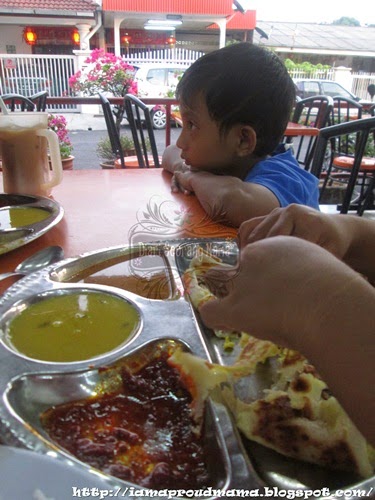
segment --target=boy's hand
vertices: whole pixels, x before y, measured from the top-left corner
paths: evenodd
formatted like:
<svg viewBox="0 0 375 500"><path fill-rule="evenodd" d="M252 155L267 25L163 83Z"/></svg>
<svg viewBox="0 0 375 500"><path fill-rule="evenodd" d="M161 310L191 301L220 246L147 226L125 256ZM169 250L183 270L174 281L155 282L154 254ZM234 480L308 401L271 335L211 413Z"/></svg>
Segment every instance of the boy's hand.
<svg viewBox="0 0 375 500"><path fill-rule="evenodd" d="M184 163L181 168L177 170L173 176L171 184L172 192L181 192L188 195L194 193L194 190L192 186L192 181L193 177L197 174L190 171L190 167Z"/></svg>
<svg viewBox="0 0 375 500"><path fill-rule="evenodd" d="M190 167L183 161L175 170L171 182L171 188L172 192L181 192L188 195L194 192L191 186L190 182L191 176Z"/></svg>
<svg viewBox="0 0 375 500"><path fill-rule="evenodd" d="M182 183L179 182L178 177L176 177L176 173L181 172L186 172L190 171L190 168L184 161L181 157L181 150L175 145L171 145L166 148L163 154L162 161L162 168L168 171L173 174L171 182L171 188L172 192L178 192L180 191L186 194L190 194L191 191L184 189Z"/></svg>

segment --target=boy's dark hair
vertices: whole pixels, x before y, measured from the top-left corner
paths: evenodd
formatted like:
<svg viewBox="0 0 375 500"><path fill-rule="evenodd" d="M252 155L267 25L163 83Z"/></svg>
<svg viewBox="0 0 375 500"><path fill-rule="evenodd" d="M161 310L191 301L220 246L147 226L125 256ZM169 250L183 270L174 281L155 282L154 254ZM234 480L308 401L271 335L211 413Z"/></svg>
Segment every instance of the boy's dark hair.
<svg viewBox="0 0 375 500"><path fill-rule="evenodd" d="M207 54L201 57L186 70L177 87L176 96L186 107L192 107L196 98L203 95L210 117L219 124L220 131L224 133L229 130L231 126L240 123L252 126L257 134L257 142L254 154L260 156L271 154L281 140L295 102L295 92L294 85L283 63L277 55L270 50L245 42L234 44Z"/></svg>

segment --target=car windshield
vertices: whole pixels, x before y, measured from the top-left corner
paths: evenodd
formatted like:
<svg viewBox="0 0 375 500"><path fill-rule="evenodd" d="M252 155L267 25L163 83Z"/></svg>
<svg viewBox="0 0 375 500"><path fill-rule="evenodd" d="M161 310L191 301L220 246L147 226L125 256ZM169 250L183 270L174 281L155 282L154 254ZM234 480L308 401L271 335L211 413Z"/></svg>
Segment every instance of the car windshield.
<svg viewBox="0 0 375 500"><path fill-rule="evenodd" d="M334 82L322 82L322 87L324 95L327 95L332 97L339 96L351 99L353 99L353 95L338 84Z"/></svg>

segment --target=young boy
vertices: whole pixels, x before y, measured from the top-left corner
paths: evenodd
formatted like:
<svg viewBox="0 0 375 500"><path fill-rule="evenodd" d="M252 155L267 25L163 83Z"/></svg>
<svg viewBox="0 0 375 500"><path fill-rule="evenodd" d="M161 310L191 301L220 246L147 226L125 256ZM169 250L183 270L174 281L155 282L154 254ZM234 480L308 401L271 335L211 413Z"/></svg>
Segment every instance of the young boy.
<svg viewBox="0 0 375 500"><path fill-rule="evenodd" d="M247 43L238 43L210 53L202 57L186 70L177 87L176 95L179 100L183 127L175 147L171 146L165 150L162 163L163 168L173 173L172 191L181 191L186 194L194 192L205 210L212 217L235 226L252 217L268 214L274 208L294 203L304 204L318 209L318 180L309 173L300 168L290 150L277 149L286 127L295 101L294 85L282 61L272 51Z"/></svg>

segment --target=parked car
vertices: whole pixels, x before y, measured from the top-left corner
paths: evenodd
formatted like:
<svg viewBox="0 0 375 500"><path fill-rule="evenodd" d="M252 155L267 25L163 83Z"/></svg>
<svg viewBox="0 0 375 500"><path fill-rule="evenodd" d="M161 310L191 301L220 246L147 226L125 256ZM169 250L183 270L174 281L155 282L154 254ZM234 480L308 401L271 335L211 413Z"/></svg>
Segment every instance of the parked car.
<svg viewBox="0 0 375 500"><path fill-rule="evenodd" d="M4 93L17 93L26 96L30 96L36 93L47 90L48 91L50 87L50 82L47 78L43 77L31 77L18 76L14 77L10 77L5 79L4 84Z"/></svg>
<svg viewBox="0 0 375 500"><path fill-rule="evenodd" d="M145 97L170 97L173 93L177 85L179 80L188 66L164 63L156 63L154 64L147 64L137 67L135 78L138 84L138 94L140 98ZM149 105L154 129L164 129L166 126L166 112L164 106L160 105Z"/></svg>
<svg viewBox="0 0 375 500"><path fill-rule="evenodd" d="M356 101L360 101L360 98L356 96L351 92L338 83L330 80L308 79L293 79L296 88L296 92L299 97L303 99L317 95L325 95L333 97L338 96L352 99Z"/></svg>

